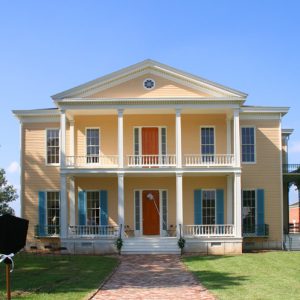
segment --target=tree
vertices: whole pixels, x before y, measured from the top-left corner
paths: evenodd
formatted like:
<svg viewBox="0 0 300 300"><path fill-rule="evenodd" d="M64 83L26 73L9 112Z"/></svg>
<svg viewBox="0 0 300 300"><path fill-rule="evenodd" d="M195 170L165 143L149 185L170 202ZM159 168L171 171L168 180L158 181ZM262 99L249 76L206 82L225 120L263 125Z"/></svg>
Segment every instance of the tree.
<svg viewBox="0 0 300 300"><path fill-rule="evenodd" d="M6 214L6 213L10 214L14 214L14 210L9 206L9 203L17 199L18 197L17 192L13 185L9 185L5 177L5 171L4 169L0 169L0 215Z"/></svg>

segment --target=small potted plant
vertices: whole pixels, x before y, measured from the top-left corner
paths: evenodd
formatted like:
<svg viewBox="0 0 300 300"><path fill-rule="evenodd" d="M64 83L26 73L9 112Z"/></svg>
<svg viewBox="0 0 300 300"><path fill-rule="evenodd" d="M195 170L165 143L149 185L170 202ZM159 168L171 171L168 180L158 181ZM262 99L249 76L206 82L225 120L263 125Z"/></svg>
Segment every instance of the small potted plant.
<svg viewBox="0 0 300 300"><path fill-rule="evenodd" d="M120 237L116 240L115 244L117 248L119 256L121 253L121 249L123 245L123 241L121 237Z"/></svg>
<svg viewBox="0 0 300 300"><path fill-rule="evenodd" d="M180 237L178 241L178 246L181 250L181 256L183 253L183 249L185 246L185 242L186 242L184 238L182 237Z"/></svg>

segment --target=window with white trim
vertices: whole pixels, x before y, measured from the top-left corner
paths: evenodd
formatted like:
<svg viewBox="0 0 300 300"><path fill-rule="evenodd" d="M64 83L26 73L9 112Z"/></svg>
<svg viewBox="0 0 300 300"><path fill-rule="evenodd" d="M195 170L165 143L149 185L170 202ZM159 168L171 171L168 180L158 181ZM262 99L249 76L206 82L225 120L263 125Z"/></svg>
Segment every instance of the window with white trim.
<svg viewBox="0 0 300 300"><path fill-rule="evenodd" d="M60 152L60 144L59 129L48 129L46 130L46 134L47 142L46 140L47 148L47 164L59 164Z"/></svg>
<svg viewBox="0 0 300 300"><path fill-rule="evenodd" d="M100 192L98 191L87 191L87 195L86 193L87 199L87 224L90 225L100 225Z"/></svg>
<svg viewBox="0 0 300 300"><path fill-rule="evenodd" d="M47 222L48 234L59 234L60 216L60 192L58 191L49 191L46 193L47 205Z"/></svg>
<svg viewBox="0 0 300 300"><path fill-rule="evenodd" d="M242 133L241 131L242 139L242 162L248 163L251 162L255 162L255 128L253 127L242 127Z"/></svg>
<svg viewBox="0 0 300 300"><path fill-rule="evenodd" d="M97 128L87 128L86 131L86 149L87 163L99 163L99 155L100 151L99 140L100 140L99 135L99 129Z"/></svg>
<svg viewBox="0 0 300 300"><path fill-rule="evenodd" d="M216 191L214 190L203 190L202 193L202 221L203 225L207 225L216 224Z"/></svg>
<svg viewBox="0 0 300 300"><path fill-rule="evenodd" d="M209 162L214 161L215 147L215 137L214 128L212 127L202 127L201 130L201 147L202 161L205 162Z"/></svg>
<svg viewBox="0 0 300 300"><path fill-rule="evenodd" d="M243 190L242 196L243 200L243 207L242 211L243 223L243 232L246 233L255 233L256 217L256 191L254 190Z"/></svg>

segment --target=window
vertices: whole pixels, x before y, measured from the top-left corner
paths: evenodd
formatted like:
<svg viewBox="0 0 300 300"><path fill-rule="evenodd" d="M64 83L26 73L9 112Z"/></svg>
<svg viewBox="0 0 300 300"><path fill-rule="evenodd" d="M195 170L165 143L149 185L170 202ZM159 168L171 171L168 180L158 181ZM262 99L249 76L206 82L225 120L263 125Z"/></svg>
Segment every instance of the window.
<svg viewBox="0 0 300 300"><path fill-rule="evenodd" d="M255 162L255 128L253 127L242 127L242 162Z"/></svg>
<svg viewBox="0 0 300 300"><path fill-rule="evenodd" d="M87 225L100 225L100 195L99 191L88 191L87 194Z"/></svg>
<svg viewBox="0 0 300 300"><path fill-rule="evenodd" d="M163 225L162 223L163 230L167 230L168 227L167 222L167 191L162 191L162 221Z"/></svg>
<svg viewBox="0 0 300 300"><path fill-rule="evenodd" d="M140 207L141 203L140 202L140 191L135 191L135 230L140 230Z"/></svg>
<svg viewBox="0 0 300 300"><path fill-rule="evenodd" d="M243 233L255 233L256 217L256 194L255 190L244 190L243 193L243 209L242 213L243 217Z"/></svg>
<svg viewBox="0 0 300 300"><path fill-rule="evenodd" d="M210 162L214 161L215 146L214 139L215 141L214 132L214 128L212 127L208 127L206 128L201 128L201 147L202 161L205 162Z"/></svg>
<svg viewBox="0 0 300 300"><path fill-rule="evenodd" d="M148 78L144 80L143 83L144 88L148 90L153 89L155 86L155 81L153 79L149 78Z"/></svg>
<svg viewBox="0 0 300 300"><path fill-rule="evenodd" d="M206 225L215 224L216 222L216 194L215 190L203 190L202 193L202 224Z"/></svg>
<svg viewBox="0 0 300 300"><path fill-rule="evenodd" d="M47 222L48 234L51 235L55 234L59 234L60 216L59 209L60 211L60 193L57 191L46 192L47 198Z"/></svg>
<svg viewBox="0 0 300 300"><path fill-rule="evenodd" d="M47 164L59 164L59 154L60 150L59 141L59 129L48 129L46 130L47 140Z"/></svg>
<svg viewBox="0 0 300 300"><path fill-rule="evenodd" d="M88 128L86 131L86 145L87 163L99 163L99 149L100 151L99 144L99 129L92 128Z"/></svg>

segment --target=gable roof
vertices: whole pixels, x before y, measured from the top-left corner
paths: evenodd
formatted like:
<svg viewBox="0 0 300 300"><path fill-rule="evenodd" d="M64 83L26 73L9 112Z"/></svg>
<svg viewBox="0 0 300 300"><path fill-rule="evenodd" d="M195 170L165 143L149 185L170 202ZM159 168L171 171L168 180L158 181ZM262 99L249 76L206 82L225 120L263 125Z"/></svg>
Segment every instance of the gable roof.
<svg viewBox="0 0 300 300"><path fill-rule="evenodd" d="M166 76L170 79L176 80L185 85L192 87L210 91L217 96L223 95L225 97L234 97L242 99L246 99L247 94L239 91L191 74L158 62L153 60L148 59L143 61L109 74L75 87L54 95L51 97L55 102L67 98L78 98L87 97L94 94L97 91L106 89L136 77L148 73L164 76Z"/></svg>

